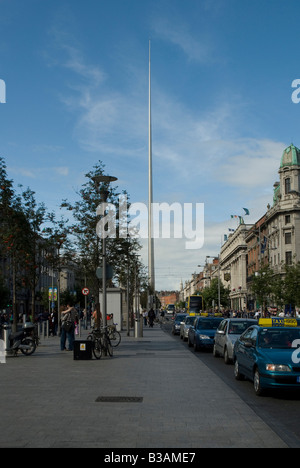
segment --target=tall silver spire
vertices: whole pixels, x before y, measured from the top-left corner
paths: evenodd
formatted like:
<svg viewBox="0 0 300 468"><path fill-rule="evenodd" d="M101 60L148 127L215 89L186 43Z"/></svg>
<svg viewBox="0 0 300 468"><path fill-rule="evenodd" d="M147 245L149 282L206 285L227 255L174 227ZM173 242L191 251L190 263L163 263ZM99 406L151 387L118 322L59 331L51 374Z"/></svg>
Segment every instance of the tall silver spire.
<svg viewBox="0 0 300 468"><path fill-rule="evenodd" d="M153 201L153 193L152 170L152 136L151 113L151 43L149 39L149 194L148 217L148 267L149 285L152 290L152 294L155 294L155 280L154 257L154 249L153 226L153 211L152 207Z"/></svg>

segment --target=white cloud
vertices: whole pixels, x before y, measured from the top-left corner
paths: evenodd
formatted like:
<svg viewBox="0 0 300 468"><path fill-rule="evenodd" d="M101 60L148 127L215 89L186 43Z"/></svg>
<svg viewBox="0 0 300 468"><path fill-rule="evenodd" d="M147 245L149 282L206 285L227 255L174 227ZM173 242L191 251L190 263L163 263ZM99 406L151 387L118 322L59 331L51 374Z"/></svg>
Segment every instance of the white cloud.
<svg viewBox="0 0 300 468"><path fill-rule="evenodd" d="M230 214L244 214L233 212L237 202L239 207L246 206L253 216L260 211L264 214L268 190L269 203L272 199L272 186L276 180L282 152L286 145L281 142L258 138L250 138L240 131L240 121L244 119L244 104L236 95L214 101L209 110L203 111L189 108L156 86L152 101L153 145L153 157L161 174L167 174L163 184L182 188L183 200L172 200L179 202L188 202L195 196L208 192L216 198L214 202L219 207L219 200L226 200L226 211L221 219L228 217L228 221L221 222L211 222L205 223L205 244L198 252L185 250L186 239L155 240L157 284L160 289L178 289L181 278L186 281L199 265L204 263L206 255L218 255L222 238L232 226ZM67 56L62 66L74 71L76 85L70 88L70 94L62 97L64 103L77 118L74 128L74 137L84 150L105 155L105 163L114 159L119 172L128 183L129 193L134 188L147 193L147 188L136 182L136 175L140 170L147 171L148 120L147 83L141 84L146 74L137 73L130 89L125 92L109 88L106 73L86 63L82 54L73 47L63 46ZM165 34L166 38L183 49L190 59L201 61L206 59L207 51L200 43L196 43L184 28L171 33L161 24L156 25L157 34ZM143 241L142 260L147 266L147 242ZM227 196L226 187L236 191L234 199ZM214 188L218 184L224 187L217 197ZM68 175L68 168L60 168L61 175ZM86 82L76 80L76 76L85 78ZM250 217L246 222L257 221Z"/></svg>
<svg viewBox="0 0 300 468"><path fill-rule="evenodd" d="M181 22L174 20L172 22L168 19L163 18L159 18L153 21L152 27L154 32L158 37L171 43L179 47L187 56L189 60L196 61L201 63L211 61L213 56L213 49L206 36L202 41L198 41L189 30L187 25Z"/></svg>
<svg viewBox="0 0 300 468"><path fill-rule="evenodd" d="M277 178L277 173L279 168L281 155L286 145L283 143L264 139L260 140L250 139L244 139L228 143L230 150L224 155L224 159L221 163L218 177L222 182L232 186L239 186L249 188L260 187L262 191L264 187L272 186Z"/></svg>

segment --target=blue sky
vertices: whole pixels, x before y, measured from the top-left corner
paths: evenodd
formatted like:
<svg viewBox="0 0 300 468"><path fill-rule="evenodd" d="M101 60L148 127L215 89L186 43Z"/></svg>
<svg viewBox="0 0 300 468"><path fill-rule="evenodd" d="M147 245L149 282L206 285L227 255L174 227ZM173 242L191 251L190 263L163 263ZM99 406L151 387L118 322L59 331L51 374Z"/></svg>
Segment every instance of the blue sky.
<svg viewBox="0 0 300 468"><path fill-rule="evenodd" d="M100 160L104 161L108 173L118 177L118 188L127 190L133 202L147 202L148 114L148 42L151 37L153 156L154 202L205 203L205 245L200 251L187 251L184 247L185 239L156 240L156 289L175 289L204 263L206 255L218 255L222 236L237 223L229 217L233 214L241 215L245 206L251 211L245 222L255 222L266 210L267 204L272 202L273 183L278 179L278 170L283 149L291 143L300 146L300 105L292 102L292 81L300 78L299 59L299 24L300 4L298 0L28 0L0 0L0 78L6 82L6 104L0 104L0 155L6 159L9 177L35 191L38 200L45 203L49 210L57 209L63 198L74 199L76 190L85 182L84 175ZM147 264L146 247L141 256Z"/></svg>

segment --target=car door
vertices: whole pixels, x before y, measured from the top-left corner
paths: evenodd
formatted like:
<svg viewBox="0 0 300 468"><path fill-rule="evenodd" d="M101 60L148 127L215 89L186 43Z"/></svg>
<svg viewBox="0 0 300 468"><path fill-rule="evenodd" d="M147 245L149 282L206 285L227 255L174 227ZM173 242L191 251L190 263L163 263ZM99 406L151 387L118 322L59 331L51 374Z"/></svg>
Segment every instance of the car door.
<svg viewBox="0 0 300 468"><path fill-rule="evenodd" d="M225 339L225 335L226 333L228 320L224 319L220 324L217 330L215 337L215 345L217 353L223 354L224 345Z"/></svg>
<svg viewBox="0 0 300 468"><path fill-rule="evenodd" d="M189 329L188 335L189 339L189 343L192 345L194 344L195 334L195 328L197 327L198 319L195 319L194 323L193 324Z"/></svg>
<svg viewBox="0 0 300 468"><path fill-rule="evenodd" d="M257 328L251 328L249 331L251 332L250 335L247 339L244 356L245 374L247 376L252 379L253 377L253 370L256 360L256 344L258 333L258 332Z"/></svg>
<svg viewBox="0 0 300 468"><path fill-rule="evenodd" d="M223 357L224 354L224 349L226 344L227 334L228 330L229 322L228 320L225 320L222 328L223 334L220 335L220 343L219 341L220 348L220 352Z"/></svg>
<svg viewBox="0 0 300 468"><path fill-rule="evenodd" d="M245 331L241 336L239 340L238 345L236 352L237 361L238 361L240 368L241 372L245 374L247 371L247 364L248 362L247 351L249 348L249 344L253 328L251 327Z"/></svg>

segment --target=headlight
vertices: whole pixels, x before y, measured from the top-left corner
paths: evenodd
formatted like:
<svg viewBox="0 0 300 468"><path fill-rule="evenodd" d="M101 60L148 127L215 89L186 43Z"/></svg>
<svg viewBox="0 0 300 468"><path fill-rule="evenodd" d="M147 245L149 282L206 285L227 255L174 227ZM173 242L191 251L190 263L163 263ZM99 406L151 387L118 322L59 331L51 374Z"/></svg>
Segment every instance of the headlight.
<svg viewBox="0 0 300 468"><path fill-rule="evenodd" d="M268 364L266 365L266 369L267 371L276 372L291 372L291 371L290 367L286 365L274 364Z"/></svg>
<svg viewBox="0 0 300 468"><path fill-rule="evenodd" d="M199 338L205 340L210 339L210 337L205 335L199 335Z"/></svg>

